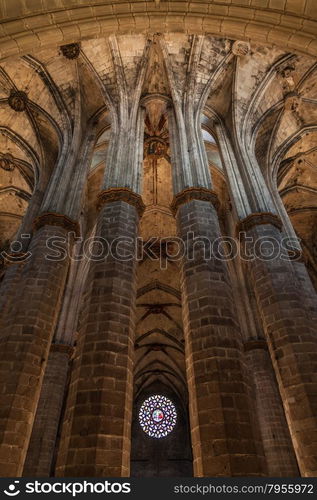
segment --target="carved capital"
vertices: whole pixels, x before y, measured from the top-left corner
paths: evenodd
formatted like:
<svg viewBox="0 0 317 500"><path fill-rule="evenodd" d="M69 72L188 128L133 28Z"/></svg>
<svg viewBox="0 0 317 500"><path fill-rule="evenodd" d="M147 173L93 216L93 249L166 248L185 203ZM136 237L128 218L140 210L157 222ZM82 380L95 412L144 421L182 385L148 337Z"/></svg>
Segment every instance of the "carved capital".
<svg viewBox="0 0 317 500"><path fill-rule="evenodd" d="M35 232L40 228L46 225L54 226L58 226L63 228L70 232L74 232L78 237L80 233L79 224L75 221L68 217L62 214L54 213L47 212L42 214L36 218L33 222L33 228Z"/></svg>
<svg viewBox="0 0 317 500"><path fill-rule="evenodd" d="M251 214L244 219L239 222L237 226L237 233L244 231L245 232L249 230L253 227L260 225L270 224L276 227L281 231L283 226L281 219L275 214L268 212L260 212Z"/></svg>
<svg viewBox="0 0 317 500"><path fill-rule="evenodd" d="M194 200L206 201L212 203L217 210L218 210L220 204L218 198L217 194L212 190L206 188L200 187L190 187L192 188L187 188L182 191L175 196L173 200L171 205L171 209L174 215L176 214L179 207L180 206Z"/></svg>
<svg viewBox="0 0 317 500"><path fill-rule="evenodd" d="M60 48L62 53L64 57L70 60L78 58L80 53L80 44L78 43L70 43L72 44L62 45Z"/></svg>
<svg viewBox="0 0 317 500"><path fill-rule="evenodd" d="M237 56L243 56L247 55L250 51L250 43L245 41L239 40L237 40L233 43L232 48L232 53Z"/></svg>
<svg viewBox="0 0 317 500"><path fill-rule="evenodd" d="M296 74L296 68L295 64L297 60L296 56L292 56L294 57L288 59L277 66L276 69L277 74L280 78L281 83L284 93L288 93L294 91L296 87L296 83L294 78Z"/></svg>
<svg viewBox="0 0 317 500"><path fill-rule="evenodd" d="M57 343L52 343L50 348L51 352L58 352L62 353L67 354L69 358L71 358L73 354L74 350L74 347L70 345Z"/></svg>
<svg viewBox="0 0 317 500"><path fill-rule="evenodd" d="M262 339L253 339L246 341L244 344L244 351L247 352L252 350L259 349L268 350L268 346L266 340Z"/></svg>
<svg viewBox="0 0 317 500"><path fill-rule="evenodd" d="M104 204L112 203L118 201L123 201L135 207L138 213L139 217L142 217L145 209L145 206L140 195L134 192L128 188L112 188L105 190L101 191L98 196L97 207L99 210Z"/></svg>

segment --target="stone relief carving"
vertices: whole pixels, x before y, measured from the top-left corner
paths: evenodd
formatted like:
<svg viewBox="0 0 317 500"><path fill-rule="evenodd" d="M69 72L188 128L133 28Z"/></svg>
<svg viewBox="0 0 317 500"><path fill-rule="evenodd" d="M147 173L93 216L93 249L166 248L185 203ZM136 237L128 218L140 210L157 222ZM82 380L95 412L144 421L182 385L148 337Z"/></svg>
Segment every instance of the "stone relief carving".
<svg viewBox="0 0 317 500"><path fill-rule="evenodd" d="M61 51L64 57L71 60L74 59L78 58L78 57L80 53L80 44L78 43L70 43L72 44L63 45L59 48L61 48Z"/></svg>
<svg viewBox="0 0 317 500"><path fill-rule="evenodd" d="M14 159L12 155L9 153L5 153L7 154L1 154L0 157L0 168L7 171L13 171L15 167Z"/></svg>
<svg viewBox="0 0 317 500"><path fill-rule="evenodd" d="M8 101L9 106L14 110L18 112L22 112L26 110L27 106L28 100L27 94L23 91L19 91L15 90L12 89L9 96Z"/></svg>
<svg viewBox="0 0 317 500"><path fill-rule="evenodd" d="M243 56L248 55L251 49L250 46L250 43L245 41L238 40L234 42L232 46L232 53L237 56Z"/></svg>

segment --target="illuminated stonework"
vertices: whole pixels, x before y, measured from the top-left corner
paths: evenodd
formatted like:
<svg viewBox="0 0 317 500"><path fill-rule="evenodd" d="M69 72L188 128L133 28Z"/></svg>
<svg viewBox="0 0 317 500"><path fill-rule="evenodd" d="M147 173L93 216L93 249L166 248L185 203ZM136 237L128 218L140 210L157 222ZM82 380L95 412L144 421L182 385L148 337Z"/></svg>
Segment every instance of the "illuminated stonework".
<svg viewBox="0 0 317 500"><path fill-rule="evenodd" d="M141 406L139 413L139 421L143 431L151 437L160 438L167 436L174 428L177 420L177 413L174 405L167 397L160 395L153 395L146 399Z"/></svg>

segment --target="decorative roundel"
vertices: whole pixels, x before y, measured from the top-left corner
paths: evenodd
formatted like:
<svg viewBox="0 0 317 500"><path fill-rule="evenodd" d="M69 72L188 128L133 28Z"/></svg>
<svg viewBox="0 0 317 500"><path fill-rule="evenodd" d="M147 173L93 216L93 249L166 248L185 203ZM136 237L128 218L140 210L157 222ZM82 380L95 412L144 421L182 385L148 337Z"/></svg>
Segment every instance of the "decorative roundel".
<svg viewBox="0 0 317 500"><path fill-rule="evenodd" d="M145 433L154 438L161 438L167 436L172 431L175 426L177 418L177 413L174 405L167 397L160 395L153 395L146 399L141 406L139 413L139 421L142 428Z"/></svg>

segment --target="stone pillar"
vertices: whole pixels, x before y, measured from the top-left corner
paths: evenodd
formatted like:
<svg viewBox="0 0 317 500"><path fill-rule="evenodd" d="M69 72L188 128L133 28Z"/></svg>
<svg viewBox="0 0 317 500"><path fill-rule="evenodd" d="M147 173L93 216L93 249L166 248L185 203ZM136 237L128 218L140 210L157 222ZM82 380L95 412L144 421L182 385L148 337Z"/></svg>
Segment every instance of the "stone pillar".
<svg viewBox="0 0 317 500"><path fill-rule="evenodd" d="M62 216L51 215L38 218L36 225L36 230L29 247L32 256L23 266L19 279L19 287L15 287L15 296L9 303L2 321L0 356L1 388L0 397L0 470L2 476L18 477L22 474L23 467L48 356L68 268L68 257L58 260L48 260L46 255L55 253L47 248L47 240L51 237L59 237L59 247L66 249L67 245L67 229L74 224L70 220Z"/></svg>
<svg viewBox="0 0 317 500"><path fill-rule="evenodd" d="M100 477L117 477L129 475L130 461L130 430L132 414L134 330L136 283L135 241L138 230L138 219L144 208L139 196L128 189L113 188L101 193L100 198L101 209L95 235L107 242L111 249L109 253L91 263L87 281L88 296L82 315L82 323L75 355L56 469L56 476L77 477L89 476Z"/></svg>
<svg viewBox="0 0 317 500"><path fill-rule="evenodd" d="M304 303L308 312L308 315L317 323L317 294L310 277L306 266L302 259L302 256L298 256L300 257L292 262L295 273L302 288L302 293L305 298Z"/></svg>
<svg viewBox="0 0 317 500"><path fill-rule="evenodd" d="M69 381L70 364L69 359L73 352L73 345L75 341L80 307L84 299L83 292L86 282L88 263L87 259L77 261L71 260L68 272L67 282L65 287L59 316L44 378L40 397L34 422L23 473L24 476L45 477L54 474L53 468L56 456L56 449L58 445L56 441ZM73 247L73 255L83 247L81 238Z"/></svg>
<svg viewBox="0 0 317 500"><path fill-rule="evenodd" d="M262 476L263 460L257 453L260 436L253 430L247 372L244 357L242 341L233 300L231 286L225 261L213 253L207 257L202 246L197 247L191 252L193 240L189 240L186 256L183 260L181 281L185 338L186 366L190 400L189 404L195 476ZM176 196L173 205L174 211L177 211L177 223L180 236L185 242L191 231L195 237L202 238L211 244L221 235L216 211L214 207L215 194L207 189L191 188L185 190Z"/></svg>
<svg viewBox="0 0 317 500"><path fill-rule="evenodd" d="M302 288L294 271L292 262L277 256L269 259L257 257L249 262L249 267L259 309L262 319L273 364L275 371L301 474L305 476L317 476L317 380L315 375L317 366L317 337L316 324L308 313L305 303L305 295L301 294ZM245 231L247 237L251 239L249 243L253 247L256 240L262 238L262 256L267 247L268 253L272 251L272 241L281 246L281 223L276 215L266 213L264 214L252 214L240 223L240 230Z"/></svg>
<svg viewBox="0 0 317 500"><path fill-rule="evenodd" d="M52 463L56 444L56 440L65 393L68 374L69 358L73 351L72 347L62 344L52 344L48 359L40 397L38 404L32 432L24 467L23 476L30 477L49 477L51 474Z"/></svg>
<svg viewBox="0 0 317 500"><path fill-rule="evenodd" d="M7 256L9 258L3 258L3 262L4 272L2 280L0 282L0 329L1 327L1 319L5 318L6 314L5 310L9 305L11 299L14 298L19 281L22 268L25 262L25 254L29 245L32 235L32 224L36 215L39 213L39 208L43 195L39 190L35 190L33 194L26 213L23 218L21 225L15 238L15 245L13 245L13 250L9 249ZM2 262L2 256L0 256L0 266ZM0 275L2 269L0 268ZM17 251L12 251L17 249Z"/></svg>
<svg viewBox="0 0 317 500"><path fill-rule="evenodd" d="M78 221L80 212L85 184L94 149L96 129L92 123L85 124L81 129L86 131L83 139L80 125L81 121L78 116L73 137L73 147L67 149L65 144L65 155L61 156L50 179L50 183L45 193L42 205L42 215L34 222L52 219L56 221L63 218L68 230L79 234L79 223L72 222L72 218ZM50 475L55 446L56 435L58 428L67 378L69 359L65 353L55 351L50 353L47 367L35 417L24 469L23 476L46 476ZM55 328L61 321L55 321L54 326L55 340L55 350L58 342L64 344L64 349L71 349L75 328L68 332L57 340ZM66 307L65 300L65 294L62 294L62 310ZM59 318L60 307L56 307L56 318ZM57 214L57 211L67 215L62 216ZM62 291L66 288L64 283ZM54 376L54 367L56 371Z"/></svg>
<svg viewBox="0 0 317 500"><path fill-rule="evenodd" d="M246 356L251 375L254 381L257 412L262 436L262 440L267 464L268 475L271 477L298 477L299 473L296 458L287 423L272 364L267 348L267 343L263 340L249 340L245 345Z"/></svg>
<svg viewBox="0 0 317 500"><path fill-rule="evenodd" d="M19 282L21 272L23 267L26 263L22 255L21 262L5 262L4 274L0 284L0 327L2 331L1 326L2 322L5 318L7 310L11 301L14 296L15 290Z"/></svg>
<svg viewBox="0 0 317 500"><path fill-rule="evenodd" d="M26 249L31 239L26 238L22 238L21 235L28 236L31 238L33 228L32 227L33 222L36 217L40 212L41 204L43 200L43 191L37 188L33 193L27 210L24 216L20 227L18 231L15 239L20 241L23 249Z"/></svg>

